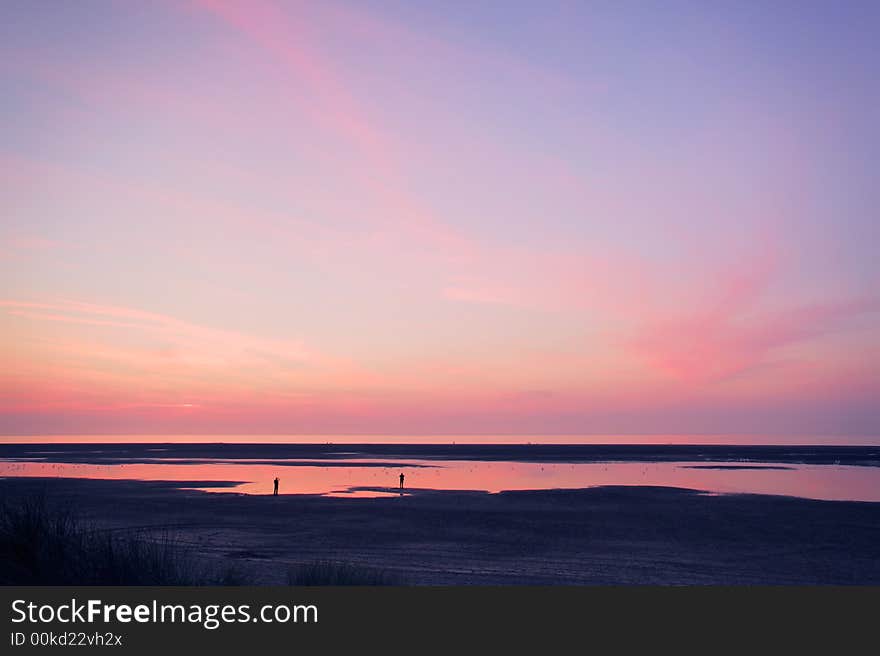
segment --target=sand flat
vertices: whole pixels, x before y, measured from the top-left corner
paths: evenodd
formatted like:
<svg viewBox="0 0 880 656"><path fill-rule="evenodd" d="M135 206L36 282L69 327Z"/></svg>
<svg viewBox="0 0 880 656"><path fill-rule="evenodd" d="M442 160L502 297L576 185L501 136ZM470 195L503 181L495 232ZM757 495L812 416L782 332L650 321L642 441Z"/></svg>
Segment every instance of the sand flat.
<svg viewBox="0 0 880 656"><path fill-rule="evenodd" d="M93 480L10 478L0 481L0 495L8 499L40 493L69 502L82 513L108 529L172 532L198 556L221 562L235 562L255 584L284 584L289 566L325 558L382 568L413 584L880 584L880 503L807 500L789 497L750 495L710 495L682 489L642 487L604 487L582 490L521 491L500 493L409 490L404 496L347 498L296 495L264 496L209 493L179 489L180 483ZM191 481L191 487L204 487L205 481Z"/></svg>

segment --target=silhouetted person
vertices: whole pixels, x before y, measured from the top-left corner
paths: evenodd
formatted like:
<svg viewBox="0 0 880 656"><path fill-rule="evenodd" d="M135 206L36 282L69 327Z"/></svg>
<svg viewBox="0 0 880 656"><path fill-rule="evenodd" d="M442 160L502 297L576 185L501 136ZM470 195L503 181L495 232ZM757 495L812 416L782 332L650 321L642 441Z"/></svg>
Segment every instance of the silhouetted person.
<svg viewBox="0 0 880 656"><path fill-rule="evenodd" d="M402 472L399 476L399 481L400 489L402 490L404 487L404 475Z"/></svg>
<svg viewBox="0 0 880 656"><path fill-rule="evenodd" d="M273 496L277 496L278 494L279 480L277 477L274 480L274 487Z"/></svg>

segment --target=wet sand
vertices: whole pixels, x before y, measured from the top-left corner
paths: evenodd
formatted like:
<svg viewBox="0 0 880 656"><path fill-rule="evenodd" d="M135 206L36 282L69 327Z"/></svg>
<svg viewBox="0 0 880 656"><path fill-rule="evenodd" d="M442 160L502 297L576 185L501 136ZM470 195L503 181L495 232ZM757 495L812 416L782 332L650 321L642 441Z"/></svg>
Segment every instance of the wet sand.
<svg viewBox="0 0 880 656"><path fill-rule="evenodd" d="M403 496L352 499L302 495L263 496L209 493L178 489L179 483L61 479L0 479L0 496L9 499L39 493L67 501L78 511L107 529L173 533L192 553L218 563L234 563L250 583L285 584L289 567L319 559L332 559L383 569L412 584L880 584L880 503L805 500L791 497L748 495L709 495L681 489L632 486L500 493L410 490ZM192 481L191 487L222 486L224 482Z"/></svg>

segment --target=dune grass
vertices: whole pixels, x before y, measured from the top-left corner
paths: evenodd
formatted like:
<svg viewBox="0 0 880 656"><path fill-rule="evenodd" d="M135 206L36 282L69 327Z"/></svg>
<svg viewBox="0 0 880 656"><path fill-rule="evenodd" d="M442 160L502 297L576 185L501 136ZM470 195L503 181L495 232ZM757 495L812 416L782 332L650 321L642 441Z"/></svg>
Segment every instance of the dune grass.
<svg viewBox="0 0 880 656"><path fill-rule="evenodd" d="M22 498L0 500L0 585L93 585L146 586L242 585L248 583L237 570L206 563L171 533L105 529L83 519L66 504L41 494ZM288 585L323 586L400 585L405 583L398 576L381 569L330 560L317 560L289 569Z"/></svg>
<svg viewBox="0 0 880 656"><path fill-rule="evenodd" d="M100 529L81 519L67 507L41 495L12 501L4 499L0 505L0 585L238 585L238 577L233 570L216 568L200 562L170 533L150 534L142 532L112 532Z"/></svg>

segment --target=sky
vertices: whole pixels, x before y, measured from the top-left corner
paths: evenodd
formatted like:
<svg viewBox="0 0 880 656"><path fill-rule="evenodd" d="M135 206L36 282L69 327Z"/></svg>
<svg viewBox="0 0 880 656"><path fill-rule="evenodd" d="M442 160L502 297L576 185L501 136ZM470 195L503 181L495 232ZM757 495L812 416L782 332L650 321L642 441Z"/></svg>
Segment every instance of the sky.
<svg viewBox="0 0 880 656"><path fill-rule="evenodd" d="M73 434L678 435L823 436L835 443L880 436L880 274L877 267L880 152L880 4L868 2L487 2L157 0L153 2L5 0L0 15L0 435Z"/></svg>

